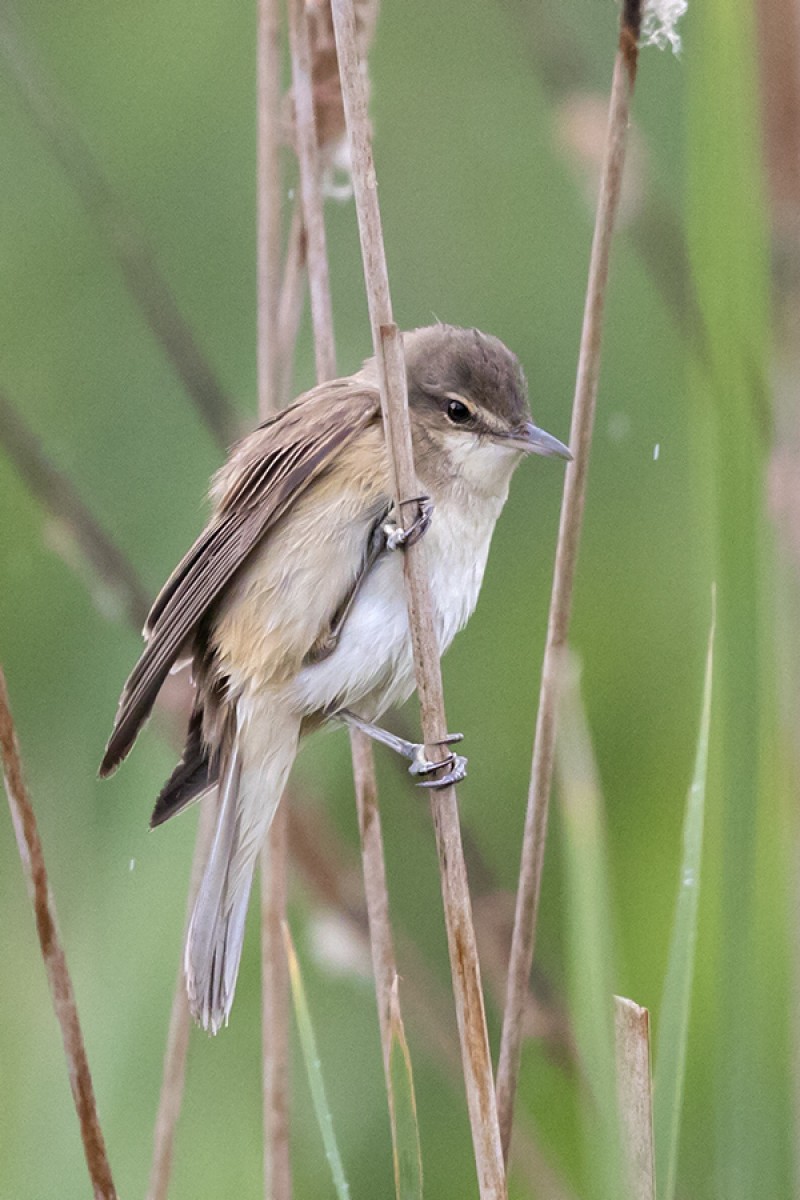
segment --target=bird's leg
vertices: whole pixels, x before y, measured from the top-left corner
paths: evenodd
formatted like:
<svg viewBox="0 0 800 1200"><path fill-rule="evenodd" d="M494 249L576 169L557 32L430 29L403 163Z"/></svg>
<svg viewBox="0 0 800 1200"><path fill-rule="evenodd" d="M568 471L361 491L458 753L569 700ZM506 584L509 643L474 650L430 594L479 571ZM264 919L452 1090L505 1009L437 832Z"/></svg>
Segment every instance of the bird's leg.
<svg viewBox="0 0 800 1200"><path fill-rule="evenodd" d="M386 548L392 550L413 545L424 535L430 525L434 507L433 502L429 496L423 495L400 502L399 506L401 510L405 504L418 504L417 515L407 529L391 519L383 522L383 529L386 536Z"/></svg>
<svg viewBox="0 0 800 1200"><path fill-rule="evenodd" d="M417 516L406 530L388 518L392 508L386 507L371 529L364 558L359 572L347 594L335 613L330 625L319 637L304 659L304 665L311 665L322 661L334 652L339 642L342 630L365 581L375 564L384 552L412 545L423 536L430 524L434 503L425 495L404 503L417 503L419 507Z"/></svg>
<svg viewBox="0 0 800 1200"><path fill-rule="evenodd" d="M386 532L385 525L390 509L386 508L371 529L363 562L358 574L346 596L336 611L329 627L317 640L304 659L305 665L310 665L321 661L328 657L337 647L343 627L352 609L362 587L372 568L388 547L388 536Z"/></svg>
<svg viewBox="0 0 800 1200"><path fill-rule="evenodd" d="M441 788L460 781L466 777L467 758L449 751L445 759L435 762L426 758L426 748L424 744L411 742L362 719L347 709L341 709L330 715L351 727L359 730L375 741L385 745L409 760L411 764L409 771L413 776L427 775L443 768L448 768L446 774L440 778L419 781L418 786L430 788ZM445 746L462 741L463 734L450 734L441 739L437 744Z"/></svg>

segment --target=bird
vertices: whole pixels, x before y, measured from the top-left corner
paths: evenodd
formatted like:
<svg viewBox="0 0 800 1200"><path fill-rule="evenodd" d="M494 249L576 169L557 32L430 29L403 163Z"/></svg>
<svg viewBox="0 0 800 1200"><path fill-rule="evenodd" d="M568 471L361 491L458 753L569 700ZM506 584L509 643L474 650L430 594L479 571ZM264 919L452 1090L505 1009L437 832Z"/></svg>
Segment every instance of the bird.
<svg viewBox="0 0 800 1200"><path fill-rule="evenodd" d="M466 759L449 748L461 735L445 737L441 759L429 761L424 746L398 737L375 724L387 709L408 699L415 685L403 572L403 548L418 540L429 576L438 649L443 653L476 607L492 536L516 466L529 454L571 459L568 447L532 423L521 362L501 340L477 330L441 323L403 333L414 462L422 496L403 498L395 511L375 358L352 375L316 386L242 438L211 482L211 519L155 598L144 628L145 647L124 687L99 774L110 775L128 754L169 674L190 663L195 693L182 756L157 798L150 825L156 827L214 788L218 794L214 840L187 929L183 964L190 1010L196 1021L211 1034L227 1024L235 992L254 867L286 784L301 738L332 721L358 728L411 760L410 771L423 786L441 786L465 777Z"/></svg>

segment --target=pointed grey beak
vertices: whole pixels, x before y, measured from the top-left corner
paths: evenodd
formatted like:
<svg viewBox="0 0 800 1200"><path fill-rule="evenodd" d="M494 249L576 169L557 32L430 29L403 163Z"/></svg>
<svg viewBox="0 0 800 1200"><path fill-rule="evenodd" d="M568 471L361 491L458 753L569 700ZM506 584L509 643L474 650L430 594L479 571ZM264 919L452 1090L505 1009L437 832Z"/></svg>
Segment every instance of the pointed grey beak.
<svg viewBox="0 0 800 1200"><path fill-rule="evenodd" d="M574 458L567 446L553 436L527 421L524 426L515 434L510 435L510 439L514 447L528 453L549 457L557 457L570 461Z"/></svg>

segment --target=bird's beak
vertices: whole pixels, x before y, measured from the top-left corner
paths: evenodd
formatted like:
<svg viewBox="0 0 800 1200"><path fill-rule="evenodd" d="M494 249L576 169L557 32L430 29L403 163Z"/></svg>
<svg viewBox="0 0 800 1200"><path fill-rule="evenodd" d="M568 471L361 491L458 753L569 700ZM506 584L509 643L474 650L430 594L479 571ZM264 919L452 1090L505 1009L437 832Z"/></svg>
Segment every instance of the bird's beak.
<svg viewBox="0 0 800 1200"><path fill-rule="evenodd" d="M570 461L573 457L568 447L553 436L527 421L523 426L508 435L508 440L513 447L524 452L549 457L557 457Z"/></svg>

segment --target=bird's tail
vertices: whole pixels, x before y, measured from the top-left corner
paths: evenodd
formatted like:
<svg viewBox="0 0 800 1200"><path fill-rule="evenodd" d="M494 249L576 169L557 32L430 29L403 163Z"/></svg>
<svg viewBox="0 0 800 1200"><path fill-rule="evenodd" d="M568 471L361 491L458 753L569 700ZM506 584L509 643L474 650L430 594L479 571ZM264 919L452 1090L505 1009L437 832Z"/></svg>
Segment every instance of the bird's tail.
<svg viewBox="0 0 800 1200"><path fill-rule="evenodd" d="M186 940L184 965L190 1009L196 1020L213 1034L227 1021L232 1006L242 948L248 902L256 860L276 810L297 750L301 718L278 707L245 706L241 700L237 707L236 732L224 757L219 786L219 807L214 840L191 917Z"/></svg>

